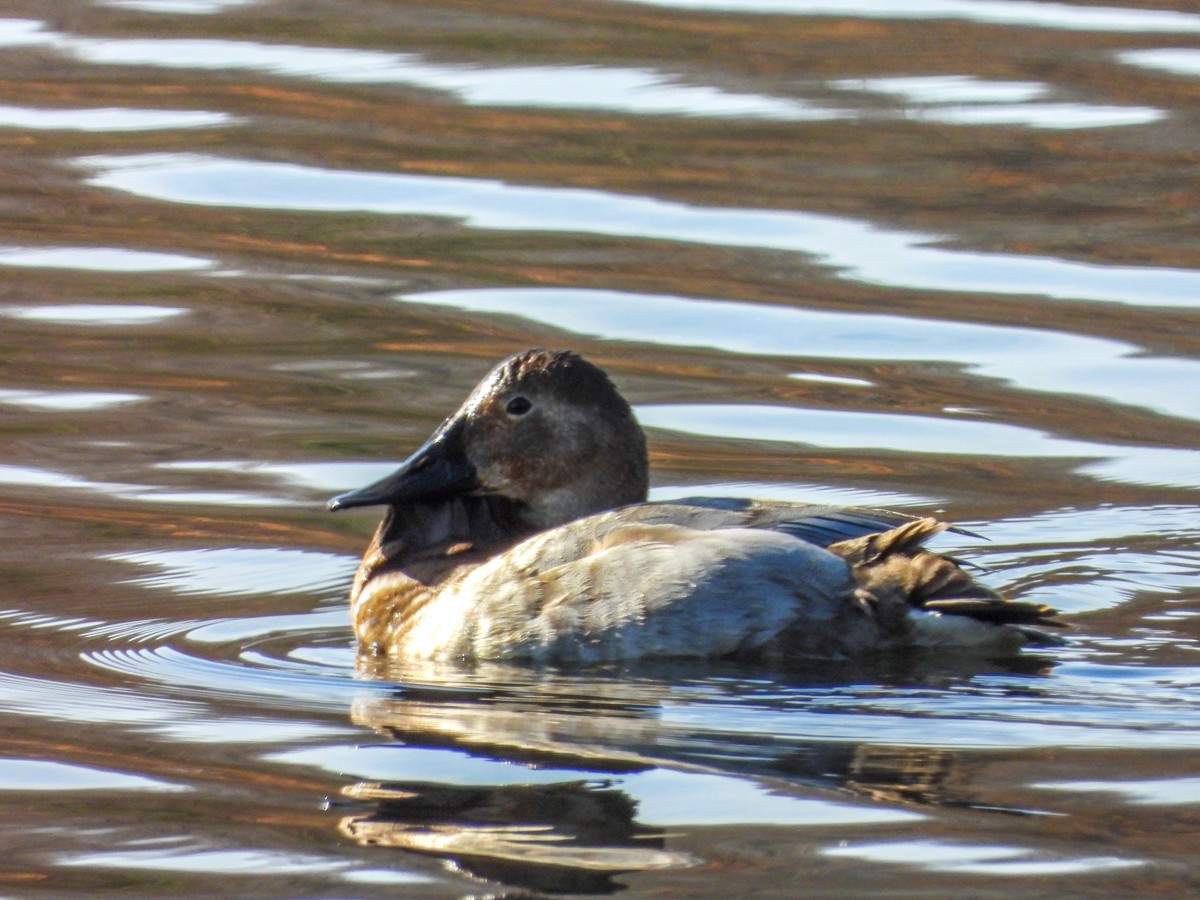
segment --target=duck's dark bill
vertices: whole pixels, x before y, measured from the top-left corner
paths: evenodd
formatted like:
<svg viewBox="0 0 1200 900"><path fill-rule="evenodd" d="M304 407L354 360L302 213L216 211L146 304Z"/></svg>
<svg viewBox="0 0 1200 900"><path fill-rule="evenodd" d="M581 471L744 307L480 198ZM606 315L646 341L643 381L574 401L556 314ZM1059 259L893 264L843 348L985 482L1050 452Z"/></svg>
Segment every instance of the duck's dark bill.
<svg viewBox="0 0 1200 900"><path fill-rule="evenodd" d="M328 510L335 511L350 508L394 504L422 500L430 500L469 492L477 486L476 472L466 457L462 442L463 423L460 418L446 423L393 473L377 482L360 489L339 495L328 502Z"/></svg>

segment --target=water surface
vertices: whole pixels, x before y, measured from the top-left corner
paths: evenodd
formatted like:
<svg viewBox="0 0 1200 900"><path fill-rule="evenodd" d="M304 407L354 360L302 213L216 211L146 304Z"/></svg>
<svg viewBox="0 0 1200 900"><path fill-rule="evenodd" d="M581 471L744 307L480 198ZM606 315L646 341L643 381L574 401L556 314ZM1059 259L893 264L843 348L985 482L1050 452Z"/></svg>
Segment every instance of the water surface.
<svg viewBox="0 0 1200 900"><path fill-rule="evenodd" d="M1200 16L1185 2L1112 5L1015 0L590 0L574 3L311 4L281 0L32 0L0 19L1 175L0 568L0 800L6 812L0 894L15 896L459 897L516 895L735 896L1188 896L1200 889L1193 825L1200 796L1200 509L1200 257L1194 239ZM1072 623L1069 645L1006 659L901 656L773 670L725 664L660 663L576 671L493 665L392 666L355 657L345 598L373 513L325 514L325 498L377 478L420 443L500 356L536 345L576 348L608 369L648 429L656 500L707 494L876 506L947 516L986 537L941 536L938 546L983 567L987 584L1062 609Z"/></svg>

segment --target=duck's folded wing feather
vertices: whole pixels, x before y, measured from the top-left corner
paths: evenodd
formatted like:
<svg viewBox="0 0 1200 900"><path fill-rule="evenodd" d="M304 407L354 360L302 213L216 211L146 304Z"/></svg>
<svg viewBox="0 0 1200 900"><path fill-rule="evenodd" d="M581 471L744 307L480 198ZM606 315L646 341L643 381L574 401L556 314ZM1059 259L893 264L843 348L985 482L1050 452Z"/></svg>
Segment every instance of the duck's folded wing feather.
<svg viewBox="0 0 1200 900"><path fill-rule="evenodd" d="M658 513L666 518L665 510L672 510L677 520L693 527L745 527L777 531L822 547L835 543L889 530L916 520L920 517L885 509L848 507L728 498L695 497L674 501L669 504L649 504L641 508L651 515L656 508L665 512ZM948 526L948 531L975 537L979 536L956 526Z"/></svg>
<svg viewBox="0 0 1200 900"><path fill-rule="evenodd" d="M850 567L838 557L818 547L770 531L750 529L697 530L680 526L639 523L603 531L583 553L520 579L482 567L471 576L471 591L489 598L488 627L476 635L476 655L502 650L502 655L580 661L612 660L656 656L720 656L761 647L799 619L832 623L853 603Z"/></svg>
<svg viewBox="0 0 1200 900"><path fill-rule="evenodd" d="M889 530L911 521L913 517L904 514L883 510L843 508L831 508L819 510L796 518L788 518L774 525L772 529L825 548L837 542Z"/></svg>

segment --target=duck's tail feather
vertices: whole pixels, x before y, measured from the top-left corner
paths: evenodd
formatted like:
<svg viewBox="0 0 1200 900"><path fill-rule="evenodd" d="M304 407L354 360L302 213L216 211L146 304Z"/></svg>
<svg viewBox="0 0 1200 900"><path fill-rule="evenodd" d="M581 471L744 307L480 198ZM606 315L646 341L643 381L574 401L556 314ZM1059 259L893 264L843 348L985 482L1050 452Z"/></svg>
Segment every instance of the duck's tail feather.
<svg viewBox="0 0 1200 900"><path fill-rule="evenodd" d="M925 542L948 528L948 524L930 517L913 519L890 529L831 544L828 549L842 556L853 566L877 564L889 557L900 555L911 557L922 550Z"/></svg>
<svg viewBox="0 0 1200 900"><path fill-rule="evenodd" d="M990 624L1012 626L1035 643L1052 643L1057 640L1028 626L1065 628L1056 617L1057 610L1042 604L1008 599L976 581L955 560L926 550L924 545L930 538L950 527L945 523L929 517L910 521L889 530L835 543L827 549L843 557L850 564L858 584L859 595L870 603L886 618L888 609L896 610L899 604L929 612L966 617Z"/></svg>

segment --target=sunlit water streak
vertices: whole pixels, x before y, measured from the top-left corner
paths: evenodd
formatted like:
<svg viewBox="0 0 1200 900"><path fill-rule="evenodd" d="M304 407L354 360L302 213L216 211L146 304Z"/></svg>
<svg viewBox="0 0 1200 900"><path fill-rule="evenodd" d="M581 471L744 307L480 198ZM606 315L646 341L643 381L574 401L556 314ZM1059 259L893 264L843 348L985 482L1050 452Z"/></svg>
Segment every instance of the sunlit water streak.
<svg viewBox="0 0 1200 900"><path fill-rule="evenodd" d="M1123 63L1183 76L1194 77L1200 76L1200 49L1188 48L1163 48L1128 51L1118 54L1118 59Z"/></svg>
<svg viewBox="0 0 1200 900"><path fill-rule="evenodd" d="M262 0L93 0L99 5L151 13L193 15L209 15L258 3Z"/></svg>
<svg viewBox="0 0 1200 900"><path fill-rule="evenodd" d="M147 399L144 395L113 392L76 392L6 389L0 389L0 404L39 410L59 412L101 410L143 401Z"/></svg>
<svg viewBox="0 0 1200 900"><path fill-rule="evenodd" d="M181 846L146 849L142 847L62 854L58 864L77 867L126 869L182 873L223 873L230 876L242 875L283 876L311 875L319 873L344 875L348 881L355 881L353 870L357 864L337 856L315 854L289 854L272 850L251 848L209 849L190 842L184 834L177 838ZM401 884L420 884L429 879L413 874L396 872L390 883Z"/></svg>
<svg viewBox="0 0 1200 900"><path fill-rule="evenodd" d="M786 121L820 121L861 118L864 112L822 106L802 99L729 92L708 86L684 84L669 75L652 70L579 65L491 68L481 66L429 62L414 54L397 54L346 48L327 48L217 40L129 40L81 37L12 28L13 45L37 40L89 63L223 71L241 70L345 84L396 84L452 93L462 102L477 106L531 106L555 109L608 110L622 113L747 118ZM997 124L1060 129L1144 125L1165 117L1163 111L1146 107L1097 106L1081 103L1012 103L987 108L947 106L905 114L910 117L963 125ZM23 127L66 127L96 130L140 130L159 127L209 127L234 121L220 114L118 110L83 112L76 119L50 111L24 111L10 107L9 123ZM981 81L974 92L966 90L969 78L962 78L953 94L963 102L996 104L1001 96L1031 98L1043 93L1014 83L997 83L991 90ZM919 79L868 79L835 81L835 87L896 92ZM4 108L0 108L0 125L5 123Z"/></svg>
<svg viewBox="0 0 1200 900"><path fill-rule="evenodd" d="M272 481L285 486L300 488L321 498L375 481L392 471L396 465L391 462L283 462L220 460L179 460L158 464L157 468L165 470L234 473Z"/></svg>
<svg viewBox="0 0 1200 900"><path fill-rule="evenodd" d="M41 679L9 673L0 673L0 708L6 715L84 725L120 726L140 735L170 743L177 742L220 744L267 744L343 735L346 729L319 722L237 716L211 709L202 701L155 696L144 689L111 688L60 680ZM341 702L343 709L349 695L343 693ZM293 689L301 684L293 680Z"/></svg>
<svg viewBox="0 0 1200 900"><path fill-rule="evenodd" d="M1144 125L1166 118L1166 111L1149 107L1107 106L1070 102L1046 102L1042 99L1049 93L1049 86L1038 82L989 82L969 76L912 76L888 78L843 79L832 82L832 86L842 90L876 93L895 97L907 104L900 113L905 119L963 125L1011 125L1053 129L1068 129Z"/></svg>
<svg viewBox="0 0 1200 900"><path fill-rule="evenodd" d="M1061 130L1146 125L1166 118L1167 112L1149 107L1098 106L1072 103L1025 104L927 107L906 111L905 118L917 121L927 121L958 125L985 126L1022 126Z"/></svg>
<svg viewBox="0 0 1200 900"><path fill-rule="evenodd" d="M939 417L830 409L811 409L766 405L707 404L643 404L636 409L639 420L645 426L696 435L756 441L777 441L840 449L866 449L911 453L934 453L948 455L1079 459L1074 471L1099 478L1138 484L1166 484L1200 490L1200 453L1187 449L1146 448L1135 445L1110 445L1059 437L1021 426L958 416Z"/></svg>
<svg viewBox="0 0 1200 900"><path fill-rule="evenodd" d="M442 216L461 219L469 226L482 229L564 232L808 253L846 279L901 288L1020 295L1194 308L1200 303L1200 273L1190 269L1102 265L1043 257L951 250L937 246L933 235L884 230L866 222L806 212L700 207L671 201L585 189L534 187L484 179L332 170L291 164L244 161L189 154L150 154L120 157L101 156L79 159L79 166L91 171L89 183L147 198L178 203L240 208Z"/></svg>
<svg viewBox="0 0 1200 900"><path fill-rule="evenodd" d="M1054 859L1057 854L1031 848L977 845L926 840L879 842L845 842L841 845L825 848L821 852L828 857L851 858L878 863L914 866L940 872L1032 877L1061 874L1083 875L1145 864L1142 860L1092 856Z"/></svg>
<svg viewBox="0 0 1200 900"><path fill-rule="evenodd" d="M1200 805L1200 778L1185 778L1181 777L1158 780L1112 781L1072 781L1037 783L1030 786L1040 789L1081 793L1105 793L1122 795L1134 804L1157 806Z"/></svg>
<svg viewBox="0 0 1200 900"><path fill-rule="evenodd" d="M138 272L143 273L199 270L210 268L213 264L212 260L188 255L105 247L0 247L0 265L21 267L77 269L100 272Z"/></svg>
<svg viewBox="0 0 1200 900"><path fill-rule="evenodd" d="M904 76L880 78L843 79L831 82L832 86L842 90L880 93L895 96L912 103L925 104L1007 104L1025 102L1041 99L1049 93L1049 85L1039 82L989 81L966 75L938 75L934 76Z"/></svg>
<svg viewBox="0 0 1200 900"><path fill-rule="evenodd" d="M37 20L2 18L0 22L0 47L12 48L17 47L46 46L54 43L56 36L53 32L47 31L45 23Z"/></svg>
<svg viewBox="0 0 1200 900"><path fill-rule="evenodd" d="M890 414L746 404L708 404L658 404L636 406L637 417L645 426L700 435L756 441L781 441L847 449L877 449L905 453L930 453L1055 458L1111 455L1113 448L1051 436L1026 428L978 419Z"/></svg>
<svg viewBox="0 0 1200 900"><path fill-rule="evenodd" d="M1200 380L1200 364L1192 360L1147 357L1134 345L1072 333L997 325L981 325L887 315L822 311L777 305L596 290L539 287L440 291L400 295L399 300L487 313L513 315L591 337L674 346L706 347L732 353L842 360L934 362L939 360L965 366L981 376L1001 379L1021 389L1097 397L1200 420L1200 399L1185 387Z"/></svg>
<svg viewBox="0 0 1200 900"><path fill-rule="evenodd" d="M0 315L21 320L88 327L95 326L135 326L155 324L185 314L187 310L179 307L145 306L134 306L114 304L74 304L62 305L46 304L48 305L0 307Z"/></svg>
<svg viewBox="0 0 1200 900"><path fill-rule="evenodd" d="M111 554L107 558L155 570L157 574L137 577L133 582L148 588L163 588L185 595L220 595L313 593L320 594L342 589L349 581L357 565L357 559L321 552L279 548L207 548L191 550L152 550Z"/></svg>
<svg viewBox="0 0 1200 900"><path fill-rule="evenodd" d="M22 128L40 130L67 130L113 132L207 128L230 125L239 120L225 113L199 111L110 108L76 109L45 109L10 106L0 106L0 127Z"/></svg>
<svg viewBox="0 0 1200 900"><path fill-rule="evenodd" d="M66 473L29 466L0 464L0 485L5 485L102 494L129 500L152 503L178 503L211 504L219 506L257 506L282 508L297 502L286 498L250 493L203 490L189 491L171 490L161 486L93 480Z"/></svg>
<svg viewBox="0 0 1200 900"><path fill-rule="evenodd" d="M800 100L726 91L711 86L686 84L673 75L649 69L604 67L596 65L494 67L426 61L419 55L334 47L312 47L225 40L192 40L88 38L10 25L10 46L39 43L91 64L225 71L245 70L332 83L398 85L451 93L461 102L476 106L533 106L554 109L608 110L622 113L747 118L787 121L816 121L843 118L848 114ZM0 46L6 45L0 31Z"/></svg>
<svg viewBox="0 0 1200 900"><path fill-rule="evenodd" d="M183 792L191 789L187 786L120 772L34 759L12 759L0 758L0 791L134 791Z"/></svg>
<svg viewBox="0 0 1200 900"><path fill-rule="evenodd" d="M1177 11L1079 5L1023 0L910 0L901 4L888 0L625 0L647 5L693 11L808 16L853 17L888 19L959 19L982 24L1037 28L1126 33L1171 33L1192 34L1200 32L1200 16Z"/></svg>

